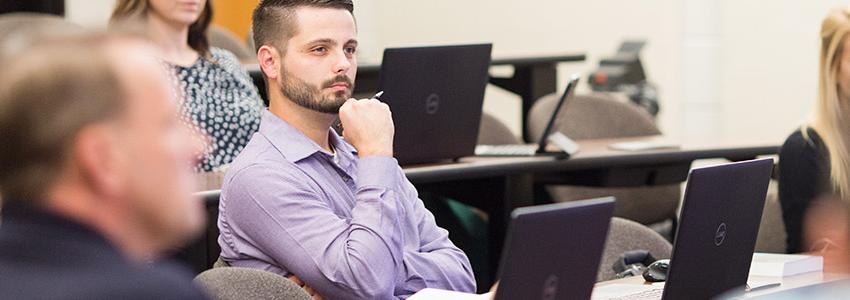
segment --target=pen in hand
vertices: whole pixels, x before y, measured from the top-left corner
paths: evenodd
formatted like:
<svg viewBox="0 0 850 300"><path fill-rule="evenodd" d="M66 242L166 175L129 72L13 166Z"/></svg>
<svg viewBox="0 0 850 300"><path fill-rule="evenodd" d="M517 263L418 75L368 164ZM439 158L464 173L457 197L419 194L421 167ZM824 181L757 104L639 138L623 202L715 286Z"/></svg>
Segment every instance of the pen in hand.
<svg viewBox="0 0 850 300"><path fill-rule="evenodd" d="M336 121L334 124L335 130L336 128L337 133L341 135L344 129L339 118L338 117ZM384 93L384 91L379 91L372 97L371 98L371 99L380 100L382 96Z"/></svg>

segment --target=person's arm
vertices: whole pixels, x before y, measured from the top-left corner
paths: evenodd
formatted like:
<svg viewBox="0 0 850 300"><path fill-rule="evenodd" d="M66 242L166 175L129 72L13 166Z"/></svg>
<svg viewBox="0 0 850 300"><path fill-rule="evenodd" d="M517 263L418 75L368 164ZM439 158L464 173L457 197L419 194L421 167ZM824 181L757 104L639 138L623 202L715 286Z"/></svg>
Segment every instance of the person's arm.
<svg viewBox="0 0 850 300"><path fill-rule="evenodd" d="M420 284L409 285L412 287L433 288L472 293L476 292L476 285L474 275L469 261L465 253L454 245L448 238L448 231L437 226L433 214L427 210L419 198L415 188L404 176L403 172L398 168L398 175L401 179L403 197L401 201L413 201L413 210L411 214L419 228L419 242L420 247L418 252L407 252L404 257L405 271L403 275L408 280L418 280ZM413 294L419 290L406 291Z"/></svg>
<svg viewBox="0 0 850 300"><path fill-rule="evenodd" d="M391 189L396 183L390 174L396 167L392 158L361 159L360 165L372 171L359 174L356 202L350 219L339 217L321 198L321 188L307 177L297 173L297 169L272 168L256 165L238 171L223 191L222 199L234 230L284 269L297 276L328 299L349 298L387 299L391 297L401 268L403 239L399 222L399 204L395 192Z"/></svg>

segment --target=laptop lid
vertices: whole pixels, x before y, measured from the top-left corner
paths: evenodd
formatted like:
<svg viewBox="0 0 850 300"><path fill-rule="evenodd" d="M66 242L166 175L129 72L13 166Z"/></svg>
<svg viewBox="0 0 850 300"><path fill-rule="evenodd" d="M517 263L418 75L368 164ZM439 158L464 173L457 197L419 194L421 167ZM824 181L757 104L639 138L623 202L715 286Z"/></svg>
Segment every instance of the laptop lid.
<svg viewBox="0 0 850 300"><path fill-rule="evenodd" d="M488 72L491 58L491 44L404 48L391 48L384 51L380 74L380 86L384 93L381 100L389 105L392 111L395 128L394 153L400 164L420 163L451 159L473 155L480 125L485 88L489 78Z"/></svg>
<svg viewBox="0 0 850 300"><path fill-rule="evenodd" d="M773 160L768 158L693 169L689 175L671 259L670 267L662 299L710 299L732 289L745 287L747 281L770 177L773 169Z"/></svg>
<svg viewBox="0 0 850 300"><path fill-rule="evenodd" d="M604 244L606 239L614 206L614 197L519 208L513 211L500 264L499 277L499 285L494 299L589 299L595 282Z"/></svg>
<svg viewBox="0 0 850 300"><path fill-rule="evenodd" d="M572 95L581 77L576 74L572 76L558 102L555 107L539 140L538 143L537 153L544 153L548 143L548 137L549 137L562 108L568 98L572 97Z"/></svg>

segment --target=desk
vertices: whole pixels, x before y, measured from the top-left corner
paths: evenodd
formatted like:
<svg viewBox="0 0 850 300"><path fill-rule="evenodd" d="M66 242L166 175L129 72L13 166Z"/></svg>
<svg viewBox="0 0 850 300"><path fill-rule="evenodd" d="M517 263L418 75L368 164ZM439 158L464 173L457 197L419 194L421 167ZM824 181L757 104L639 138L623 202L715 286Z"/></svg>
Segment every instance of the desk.
<svg viewBox="0 0 850 300"><path fill-rule="evenodd" d="M534 189L535 182L604 186L629 186L663 184L681 182L686 179L691 163L696 159L719 158L741 160L777 153L781 141L742 139L714 140L710 142L697 140L683 140L680 148L633 152L616 151L606 148L609 143L628 141L659 141L665 138L657 136L636 138L577 141L583 150L569 159L559 160L552 157L466 157L454 162L409 166L403 168L406 175L421 193L426 191L455 199L483 210L489 215L489 231L490 268L495 275L511 211L518 207L533 205L545 201L535 198ZM218 173L199 174L203 185L200 190L215 190L220 187L222 174ZM217 202L207 204L210 221L209 238L217 237L217 230L214 218L217 214ZM205 244L216 249L207 249L204 253L218 253L217 245L214 239Z"/></svg>
<svg viewBox="0 0 850 300"><path fill-rule="evenodd" d="M735 297L735 299L746 299L759 296L768 295L774 293L812 285L840 280L848 278L848 275L835 273L811 272L793 276L785 277L774 277L752 276L749 279L750 282L781 282L780 286L772 287L768 287L751 292L739 297ZM646 285L644 280L640 275L626 278L600 282L595 285L595 289L602 287L616 285L631 286ZM605 299L604 297L600 298L592 297L592 299Z"/></svg>
<svg viewBox="0 0 850 300"><path fill-rule="evenodd" d="M511 57L492 59L491 66L512 66L514 71L511 77L490 77L490 83L520 96L522 100L522 127L523 137L528 141L525 118L535 101L541 97L557 91L557 64L564 62L580 62L586 59L585 54L562 54L564 55L517 57ZM376 93L380 87L380 64L364 64L359 66L354 93ZM268 102L265 85L261 71L257 64L246 64L245 66L265 102Z"/></svg>

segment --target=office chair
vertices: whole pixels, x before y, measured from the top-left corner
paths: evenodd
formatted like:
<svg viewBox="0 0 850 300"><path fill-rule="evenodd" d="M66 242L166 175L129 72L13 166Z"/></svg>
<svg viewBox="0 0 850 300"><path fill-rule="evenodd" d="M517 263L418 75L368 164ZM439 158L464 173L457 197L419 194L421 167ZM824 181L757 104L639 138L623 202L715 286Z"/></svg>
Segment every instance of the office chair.
<svg viewBox="0 0 850 300"><path fill-rule="evenodd" d="M597 273L597 281L604 281L614 279L616 274L612 267L620 259L622 254L628 251L637 250L646 250L650 254L657 259L666 259L670 257L672 250L672 245L666 239L656 232L649 228L639 223L621 218L613 217L611 222L599 269Z"/></svg>
<svg viewBox="0 0 850 300"><path fill-rule="evenodd" d="M213 24L208 30L208 34L211 46L221 48L232 52L241 62L256 62L256 56L247 46L247 45L231 32L225 28Z"/></svg>
<svg viewBox="0 0 850 300"><path fill-rule="evenodd" d="M11 13L9 14L0 15L0 56L13 55L15 52L23 50L31 46L40 39L63 37L71 37L84 34L88 31L83 27L65 20L59 16L46 14L32 13Z"/></svg>
<svg viewBox="0 0 850 300"><path fill-rule="evenodd" d="M222 267L208 270L200 274L194 279L195 283L206 291L211 298L219 300L263 299L278 300L309 300L313 298L299 286L285 277L269 272L256 269L236 267Z"/></svg>
<svg viewBox="0 0 850 300"><path fill-rule="evenodd" d="M653 119L646 111L631 103L619 100L604 94L596 93L584 95L576 95L565 103L557 120L555 129L574 140L591 139L619 138L657 135L661 134ZM546 188L553 200L557 202L573 201L604 196L615 196L617 200L614 215L646 224L651 224L667 220L674 220L681 195L681 188L679 184L630 187L595 187L560 185L551 185ZM560 95L550 94L539 99L529 112L528 121L529 136L536 138L540 136Z"/></svg>
<svg viewBox="0 0 850 300"><path fill-rule="evenodd" d="M785 253L787 250L787 234L782 216L782 212L778 197L778 182L775 180L771 180L766 198L755 249L756 252L777 253Z"/></svg>
<svg viewBox="0 0 850 300"><path fill-rule="evenodd" d="M479 133L477 140L477 144L482 145L518 144L522 143L508 128L508 127L496 118L488 113L484 112L481 117Z"/></svg>

